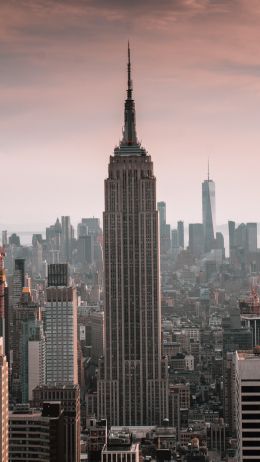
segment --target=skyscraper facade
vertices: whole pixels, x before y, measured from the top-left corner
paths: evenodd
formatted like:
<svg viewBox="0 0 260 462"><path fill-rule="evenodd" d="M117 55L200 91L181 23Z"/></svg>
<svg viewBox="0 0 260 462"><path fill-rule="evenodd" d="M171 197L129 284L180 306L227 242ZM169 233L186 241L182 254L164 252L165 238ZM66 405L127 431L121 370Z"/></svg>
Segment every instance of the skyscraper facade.
<svg viewBox="0 0 260 462"><path fill-rule="evenodd" d="M177 225L178 237L178 243L180 248L184 249L184 222L182 221L178 221Z"/></svg>
<svg viewBox="0 0 260 462"><path fill-rule="evenodd" d="M6 358L4 354L4 341L3 337L0 337L0 460L3 462L8 462L8 364Z"/></svg>
<svg viewBox="0 0 260 462"><path fill-rule="evenodd" d="M168 414L167 365L161 354L161 323L158 227L158 213L156 209L156 183L151 158L138 141L136 133L135 118L135 106L132 94L130 52L128 49L128 81L127 98L125 102L125 120L122 140L110 158L108 177L105 182L104 243L105 320L105 341L104 358L100 361L98 387L98 410L99 418L107 418L109 423L115 425L138 425L159 424Z"/></svg>
<svg viewBox="0 0 260 462"><path fill-rule="evenodd" d="M67 384L78 384L77 355L77 295L75 287L69 286L68 281L68 269L66 264L49 265L48 286L46 292L45 318L46 334L46 384L58 383Z"/></svg>
<svg viewBox="0 0 260 462"><path fill-rule="evenodd" d="M237 462L252 461L260 460L260 449L259 445L260 437L260 382L259 371L260 363L259 346L254 351L236 351L233 356L234 366L234 378L235 404L235 416L237 440Z"/></svg>
<svg viewBox="0 0 260 462"><path fill-rule="evenodd" d="M208 252L215 247L215 230L216 226L215 209L215 185L214 181L210 179L208 174L208 179L202 183L202 214L203 218L204 240L204 248L205 252Z"/></svg>

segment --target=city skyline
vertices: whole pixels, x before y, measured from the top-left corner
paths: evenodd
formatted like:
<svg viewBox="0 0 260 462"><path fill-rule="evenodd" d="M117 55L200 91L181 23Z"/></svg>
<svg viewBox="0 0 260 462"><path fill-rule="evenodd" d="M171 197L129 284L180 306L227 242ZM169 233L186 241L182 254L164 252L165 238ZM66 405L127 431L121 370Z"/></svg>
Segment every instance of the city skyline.
<svg viewBox="0 0 260 462"><path fill-rule="evenodd" d="M245 0L214 2L204 0L160 2L160 11L153 0L142 6L133 1L131 6L114 1L106 2L54 2L50 0L33 2L29 0L1 5L1 56L4 66L0 82L1 109L0 118L2 133L0 144L0 162L6 174L1 179L5 197L1 212L1 224L5 227L12 223L30 225L41 223L51 223L59 215L71 215L73 220L83 216L101 216L104 201L102 187L107 156L112 153L115 142L121 135L119 128L122 120L121 100L124 93L123 65L126 42L130 39L134 57L133 71L138 114L139 138L145 140L148 152L157 164L158 199L167 202L167 222L172 224L182 218L185 223L201 222L200 188L207 175L207 160L210 156L211 176L216 184L217 224L223 224L230 219L240 222L257 221L254 200L259 191L257 172L259 135L258 130L258 111L260 95L258 77L260 64L256 49L259 36L259 6L255 0L249 4ZM22 208L20 198L21 182L23 193Z"/></svg>

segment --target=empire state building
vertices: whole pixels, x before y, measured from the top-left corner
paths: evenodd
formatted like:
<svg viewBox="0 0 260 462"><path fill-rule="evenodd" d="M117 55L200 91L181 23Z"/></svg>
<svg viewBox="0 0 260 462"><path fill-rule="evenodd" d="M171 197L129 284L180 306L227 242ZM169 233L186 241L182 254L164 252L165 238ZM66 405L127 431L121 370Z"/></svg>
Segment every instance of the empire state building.
<svg viewBox="0 0 260 462"><path fill-rule="evenodd" d="M135 105L132 94L130 50L128 45L128 84L124 115L124 127L122 140L110 158L108 170L108 177L105 181L105 209L103 217L104 233L104 253L105 341L104 356L100 361L98 383L98 418L107 418L110 425L148 425L161 424L162 420L168 416L168 396L167 361L162 358L161 345L161 318L158 228L158 213L156 209L156 179L153 173L153 164L151 158L137 139L135 116Z"/></svg>

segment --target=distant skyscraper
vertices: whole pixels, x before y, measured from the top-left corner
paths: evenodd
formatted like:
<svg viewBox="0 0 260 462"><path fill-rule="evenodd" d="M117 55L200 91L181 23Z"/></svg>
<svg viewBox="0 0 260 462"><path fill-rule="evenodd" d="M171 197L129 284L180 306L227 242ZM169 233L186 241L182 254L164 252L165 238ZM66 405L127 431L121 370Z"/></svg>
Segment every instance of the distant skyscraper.
<svg viewBox="0 0 260 462"><path fill-rule="evenodd" d="M108 177L105 181L104 243L105 315L105 339L104 360L100 362L98 386L98 398L99 418L107 418L109 423L115 425L147 425L160 424L168 414L167 365L162 359L161 346L160 272L159 267L158 224L158 213L156 209L156 185L151 158L137 140L135 121L135 106L132 97L132 88L130 58L129 50L128 69L128 87L125 105L125 121L123 138L110 160Z"/></svg>
<svg viewBox="0 0 260 462"><path fill-rule="evenodd" d="M0 458L1 462L8 462L8 417L8 364L6 358L4 354L4 341L2 337L0 337Z"/></svg>
<svg viewBox="0 0 260 462"><path fill-rule="evenodd" d="M4 247L8 245L8 243L7 230L3 230L5 231L2 231L2 246Z"/></svg>
<svg viewBox="0 0 260 462"><path fill-rule="evenodd" d="M157 207L159 215L159 219L160 239L160 254L162 255L166 255L171 249L171 229L170 225L166 223L166 203L164 202L157 202Z"/></svg>
<svg viewBox="0 0 260 462"><path fill-rule="evenodd" d="M215 218L215 185L214 181L209 178L209 172L208 175L208 179L202 183L202 214L203 218L204 240L204 248L205 252L209 252L210 250L214 248L216 219Z"/></svg>
<svg viewBox="0 0 260 462"><path fill-rule="evenodd" d="M157 203L158 213L159 211L159 216L160 232L162 232L166 224L166 203L162 201Z"/></svg>
<svg viewBox="0 0 260 462"><path fill-rule="evenodd" d="M36 327L37 323L40 319L40 310L39 305L33 302L28 288L24 288L19 303L15 306L13 319L14 323L13 353L12 376L11 388L12 390L12 398L14 401L19 403L24 402L28 402L28 343L32 330Z"/></svg>
<svg viewBox="0 0 260 462"><path fill-rule="evenodd" d="M55 223L55 224L47 228L46 229L46 239L48 254L48 262L54 264L54 263L58 263L60 262L61 246L61 236L62 230L60 222L58 218L57 219Z"/></svg>
<svg viewBox="0 0 260 462"><path fill-rule="evenodd" d="M72 251L72 237L73 231L69 216L62 216L61 219L61 225L62 229L61 234L61 248L62 258L64 263L67 263L71 261Z"/></svg>
<svg viewBox="0 0 260 462"><path fill-rule="evenodd" d="M257 252L257 223L247 223L246 227L247 231L247 250L249 253L253 253Z"/></svg>
<svg viewBox="0 0 260 462"><path fill-rule="evenodd" d="M204 251L204 238L203 225L200 223L196 223L194 224L189 224L189 249L193 256L197 258L201 258L200 257Z"/></svg>
<svg viewBox="0 0 260 462"><path fill-rule="evenodd" d="M183 248L184 250L184 222L182 221L178 221L177 225L178 237L178 241L179 247Z"/></svg>
<svg viewBox="0 0 260 462"><path fill-rule="evenodd" d="M229 257L231 261L233 257L233 254L235 246L235 231L236 225L234 221L228 221L229 240Z"/></svg>
<svg viewBox="0 0 260 462"><path fill-rule="evenodd" d="M8 324L9 336L8 340L9 346L9 350L7 354L9 361L9 368L12 373L13 361L13 355L15 348L17 340L15 334L15 325L14 327L15 319L15 313L18 305L21 299L23 287L25 286L25 260L20 258L15 260L15 264L12 279L11 285L11 289L9 293L10 297L10 300L8 314ZM11 378L11 388L12 386L12 376Z"/></svg>
<svg viewBox="0 0 260 462"><path fill-rule="evenodd" d="M46 330L46 384L60 383L67 384L78 384L77 358L77 295L76 288L68 285L67 279L68 272L67 265L61 264L49 265L48 286L46 290L45 320Z"/></svg>

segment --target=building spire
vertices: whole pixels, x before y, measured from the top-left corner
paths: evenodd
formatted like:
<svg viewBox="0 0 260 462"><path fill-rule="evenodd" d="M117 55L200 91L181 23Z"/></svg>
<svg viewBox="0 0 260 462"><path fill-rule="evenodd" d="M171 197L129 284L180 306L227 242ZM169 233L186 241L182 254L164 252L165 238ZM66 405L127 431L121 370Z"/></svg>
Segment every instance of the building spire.
<svg viewBox="0 0 260 462"><path fill-rule="evenodd" d="M132 99L132 91L133 91L131 75L131 62L130 45L128 40L128 84L127 95L127 99Z"/></svg>
<svg viewBox="0 0 260 462"><path fill-rule="evenodd" d="M208 158L208 182L210 179L210 169L209 160L209 156Z"/></svg>
<svg viewBox="0 0 260 462"><path fill-rule="evenodd" d="M130 45L128 40L128 54L127 75L128 79L127 86L127 98L125 101L124 122L123 137L121 145L134 145L138 144L136 132L135 115L135 104L132 96L133 90L132 80L131 75L131 60Z"/></svg>

